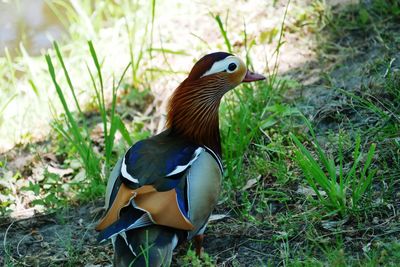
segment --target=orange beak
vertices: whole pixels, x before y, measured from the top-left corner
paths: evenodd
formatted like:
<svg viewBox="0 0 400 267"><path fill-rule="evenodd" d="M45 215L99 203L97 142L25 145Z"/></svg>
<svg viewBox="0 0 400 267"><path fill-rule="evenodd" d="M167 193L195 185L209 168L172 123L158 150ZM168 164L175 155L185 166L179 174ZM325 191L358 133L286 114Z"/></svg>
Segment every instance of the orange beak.
<svg viewBox="0 0 400 267"><path fill-rule="evenodd" d="M260 74L252 72L248 70L247 71L247 72L243 80L241 81L244 82L250 82L262 80L266 79L266 77Z"/></svg>

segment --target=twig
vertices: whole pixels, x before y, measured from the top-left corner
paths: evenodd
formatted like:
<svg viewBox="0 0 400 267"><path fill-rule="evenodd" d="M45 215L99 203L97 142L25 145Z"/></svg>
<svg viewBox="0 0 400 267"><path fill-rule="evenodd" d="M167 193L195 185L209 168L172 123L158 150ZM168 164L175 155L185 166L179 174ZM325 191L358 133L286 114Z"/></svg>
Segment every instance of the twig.
<svg viewBox="0 0 400 267"><path fill-rule="evenodd" d="M12 256L8 251L6 248L7 242L7 237L8 233L15 221L13 221L7 228L5 232L5 234L3 240L3 245L5 254L13 261L17 262L25 266L30 266L26 264L25 263L18 260L13 257Z"/></svg>
<svg viewBox="0 0 400 267"><path fill-rule="evenodd" d="M391 61L390 61L388 66L383 76L385 78L386 78L391 68L393 63L396 59L397 58L392 58Z"/></svg>

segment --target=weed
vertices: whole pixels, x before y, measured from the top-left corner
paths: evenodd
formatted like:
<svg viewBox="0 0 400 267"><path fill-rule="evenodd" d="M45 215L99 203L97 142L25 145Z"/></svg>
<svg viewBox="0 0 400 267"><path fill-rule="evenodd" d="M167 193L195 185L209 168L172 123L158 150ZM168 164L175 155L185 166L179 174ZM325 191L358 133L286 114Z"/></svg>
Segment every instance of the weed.
<svg viewBox="0 0 400 267"><path fill-rule="evenodd" d="M69 107L67 103L63 92L60 86L57 82L56 77L55 70L50 56L46 54L46 59L48 66L50 75L52 79L58 95L63 107L65 112L68 131L64 130L62 122L56 121L54 124L57 130L68 140L73 144L81 157L82 161L85 165L88 176L97 179L100 177L99 166L99 160L97 156L94 152L89 141L88 140L89 136L87 127L84 127L85 132L86 136L81 132L81 128L72 114ZM76 99L75 92L69 77L68 72L65 67L63 59L56 43L55 42L55 47L57 54L58 59L63 67L64 72L68 81L69 88L74 96L75 104L80 112L80 108L78 103Z"/></svg>
<svg viewBox="0 0 400 267"><path fill-rule="evenodd" d="M221 34L224 40L226 46L229 53L231 53L233 52L231 43L227 35L227 31L226 26L224 27L223 23L219 15L215 15L211 14L214 18L217 23L218 26ZM226 21L227 21L228 17L228 14L226 17ZM225 23L225 24L226 25L228 23Z"/></svg>
<svg viewBox="0 0 400 267"><path fill-rule="evenodd" d="M339 213L342 217L347 215L351 212L356 210L360 200L370 186L376 170L369 170L375 150L376 144L371 145L367 154L363 168L359 169L359 165L364 156L360 151L361 138L358 134L355 141L355 146L353 156L354 162L346 174L344 167L342 145L342 140L340 135L339 138L338 157L339 163L337 166L334 159L325 154L318 142L311 124L305 119L307 125L313 138L313 144L317 152L318 158L321 163L317 162L312 155L293 133L291 137L298 149L295 151L296 157L296 161L302 170L309 184L313 189L321 203L329 210L335 213ZM321 195L320 188L326 193L327 197Z"/></svg>
<svg viewBox="0 0 400 267"><path fill-rule="evenodd" d="M196 255L195 251L189 248L185 256L183 257L182 258L180 263L178 263L182 266L193 266L195 267L206 266L210 267L215 266L212 259L208 254L204 252L202 253L202 257L200 258Z"/></svg>
<svg viewBox="0 0 400 267"><path fill-rule="evenodd" d="M121 119L115 112L117 91L121 84L123 78L130 65L126 67L121 77L117 83L113 82L111 109L109 112L107 111L104 93L104 87L101 67L94 48L92 42L88 42L89 48L96 70L97 80L89 67L87 67L92 83L93 88L95 92L95 98L97 103L97 107L100 112L103 127L105 144L105 174L102 173L100 167L100 161L102 157L95 152L90 137L88 125L85 122L85 118L76 96L74 87L67 69L64 63L63 57L56 42L54 45L57 57L62 67L70 90L73 96L74 102L80 118L83 122L82 125L79 125L66 100L64 92L58 83L56 78L54 66L50 56L46 54L46 60L48 64L49 72L51 76L58 95L65 112L65 118L64 122L56 119L53 124L56 130L73 145L78 153L85 168L88 178L95 184L100 185L108 175L111 167L111 162L112 152L115 140L115 134L118 129L128 144L132 143L130 136ZM100 187L92 185L92 190ZM63 127L65 121L67 129ZM92 192L96 195L101 192Z"/></svg>
<svg viewBox="0 0 400 267"><path fill-rule="evenodd" d="M268 106L273 97L272 91L278 92L284 88L284 84L280 84L276 78L277 72L277 59L279 56L279 50L282 43L282 36L283 26L287 12L286 8L283 20L275 55L275 64L272 72L268 77L267 83L257 83L256 85L248 84L244 85L242 90L237 89L225 96L224 100L220 109L222 114L226 114L221 123L221 128L226 130L222 132L223 149L224 157L226 164L226 173L232 187L243 186L244 180L241 176L244 165L244 158L243 156L251 143L259 134L259 129L263 123L264 107ZM227 25L224 26L219 15L214 16L214 18L224 39L228 51L232 52L232 46L228 38ZM244 42L246 49L246 63L251 64L249 53L251 47L247 47L247 33L244 29ZM249 69L252 66L248 65Z"/></svg>

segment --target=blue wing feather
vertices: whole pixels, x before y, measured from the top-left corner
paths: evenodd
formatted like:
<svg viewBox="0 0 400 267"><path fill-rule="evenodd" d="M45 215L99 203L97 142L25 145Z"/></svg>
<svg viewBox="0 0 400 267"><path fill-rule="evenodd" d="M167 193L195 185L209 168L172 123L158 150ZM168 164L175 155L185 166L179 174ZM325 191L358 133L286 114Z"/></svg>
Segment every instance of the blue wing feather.
<svg viewBox="0 0 400 267"><path fill-rule="evenodd" d="M138 221L145 213L144 211L135 208L131 205L122 210L120 213L120 217L117 221L106 228L100 232L98 237L98 241L101 242L115 235L128 229Z"/></svg>
<svg viewBox="0 0 400 267"><path fill-rule="evenodd" d="M139 181L139 183L135 183L123 176L122 171L120 172L119 177L114 183L113 188L109 197L110 208L122 183L132 188L138 188L144 185L152 185L159 191L176 190L176 197L179 208L184 216L189 219L188 212L188 202L186 188L186 182L184 173L196 156L196 150L199 146L188 142L171 137L165 132L148 139L137 142L128 150L124 157L126 171L130 176ZM136 208L131 204L120 211L120 215L118 220L99 233L98 240L103 241L129 229L144 226L143 224L149 224L153 223L145 218L145 211ZM179 167L179 171L174 171Z"/></svg>
<svg viewBox="0 0 400 267"><path fill-rule="evenodd" d="M133 145L127 152L125 156L125 159L129 167L130 166L134 166L140 158L140 152L144 144L145 144L144 141L139 141Z"/></svg>
<svg viewBox="0 0 400 267"><path fill-rule="evenodd" d="M198 147L199 146L186 146L188 147L184 147L172 152L168 157L166 161L166 171L165 169L166 174L171 173L177 166L181 165L185 165L192 159L193 155L193 154Z"/></svg>
<svg viewBox="0 0 400 267"><path fill-rule="evenodd" d="M188 213L188 203L186 197L185 199L185 194L181 188L177 187L176 186L177 201L179 208L181 212L188 220L190 219Z"/></svg>
<svg viewBox="0 0 400 267"><path fill-rule="evenodd" d="M155 185L157 190L165 191L174 188L169 185L175 183L165 179L166 176L172 172L179 166L185 166L193 159L194 153L199 146L181 139L179 139L172 137L165 132L160 134L145 140L139 141L130 148L125 155L125 160L122 166L127 171L121 176L126 179L123 180L130 188L137 188L144 185ZM136 184L131 182L133 181L137 182Z"/></svg>

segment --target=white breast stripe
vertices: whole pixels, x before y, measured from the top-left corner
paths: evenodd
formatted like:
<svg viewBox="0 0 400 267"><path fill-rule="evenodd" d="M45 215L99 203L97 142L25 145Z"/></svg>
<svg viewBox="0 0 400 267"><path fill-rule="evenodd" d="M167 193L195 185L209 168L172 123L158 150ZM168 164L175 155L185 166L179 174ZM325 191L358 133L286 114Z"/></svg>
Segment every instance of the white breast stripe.
<svg viewBox="0 0 400 267"><path fill-rule="evenodd" d="M188 164L184 165L178 165L173 171L166 175L166 177L174 175L180 173L184 171L190 166L191 166L194 161L199 157L200 153L204 151L204 148L200 147L195 150L194 155L192 159L193 160L190 160Z"/></svg>
<svg viewBox="0 0 400 267"><path fill-rule="evenodd" d="M206 148L207 152L209 152L217 162L221 171L222 175L224 172L224 171L222 163L220 157L212 150L206 146L203 146Z"/></svg>
<svg viewBox="0 0 400 267"><path fill-rule="evenodd" d="M123 177L131 181L131 182L138 183L139 183L138 179L133 178L127 171L127 167L125 161L125 157L124 155L122 164L121 169L121 173Z"/></svg>

